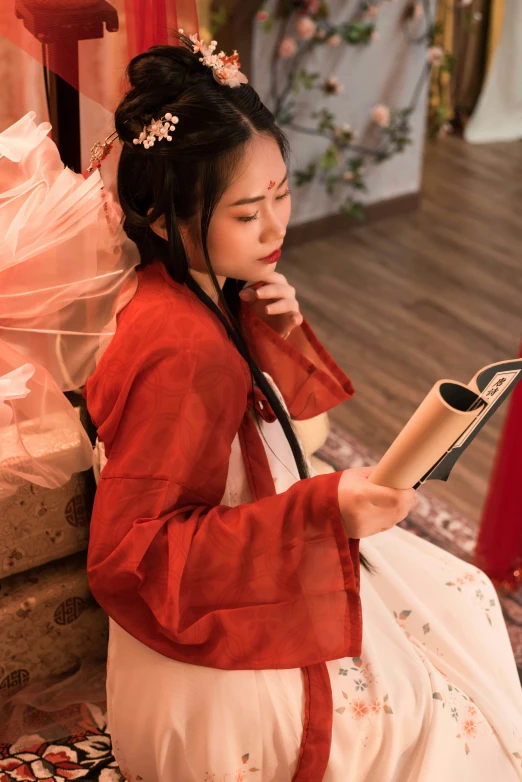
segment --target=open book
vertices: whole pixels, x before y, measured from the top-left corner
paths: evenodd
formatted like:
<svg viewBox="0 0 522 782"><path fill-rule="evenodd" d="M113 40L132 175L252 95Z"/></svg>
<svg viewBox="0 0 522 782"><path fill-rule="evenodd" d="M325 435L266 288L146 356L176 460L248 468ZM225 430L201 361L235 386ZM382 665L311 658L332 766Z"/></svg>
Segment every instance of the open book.
<svg viewBox="0 0 522 782"><path fill-rule="evenodd" d="M376 467L369 480L376 484L398 489L417 488L428 480L447 480L456 462L484 425L508 396L522 377L522 358L495 363L482 368L467 385L451 380L441 380L436 383Z"/></svg>

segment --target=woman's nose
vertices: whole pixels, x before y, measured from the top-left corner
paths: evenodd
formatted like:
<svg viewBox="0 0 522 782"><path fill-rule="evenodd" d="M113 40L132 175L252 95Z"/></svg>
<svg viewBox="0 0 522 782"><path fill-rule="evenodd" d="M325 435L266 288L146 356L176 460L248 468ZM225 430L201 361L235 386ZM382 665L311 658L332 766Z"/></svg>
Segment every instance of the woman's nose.
<svg viewBox="0 0 522 782"><path fill-rule="evenodd" d="M272 242L276 240L282 240L286 234L286 225L276 218L274 216L266 226L261 237L262 241L267 242Z"/></svg>

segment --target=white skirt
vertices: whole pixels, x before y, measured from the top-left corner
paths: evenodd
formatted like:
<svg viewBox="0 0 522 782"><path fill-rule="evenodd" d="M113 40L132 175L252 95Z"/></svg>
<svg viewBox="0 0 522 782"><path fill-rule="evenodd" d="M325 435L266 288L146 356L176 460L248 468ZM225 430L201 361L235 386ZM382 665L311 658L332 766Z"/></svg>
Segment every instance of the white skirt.
<svg viewBox="0 0 522 782"><path fill-rule="evenodd" d="M331 752L324 782L514 782L522 779L522 692L504 620L494 588L483 572L433 545L397 527L364 540L361 548L378 573L371 575L361 568L361 593L363 617L363 648L361 657L328 661L334 708ZM303 676L300 669L226 671L182 663L160 655L129 635L111 618L107 686L109 724L115 757L129 782L290 782L296 768L304 720ZM261 422L267 454L278 493L285 490L296 480L296 465L278 421L271 424ZM251 501L237 437L233 445L224 504L233 505Z"/></svg>

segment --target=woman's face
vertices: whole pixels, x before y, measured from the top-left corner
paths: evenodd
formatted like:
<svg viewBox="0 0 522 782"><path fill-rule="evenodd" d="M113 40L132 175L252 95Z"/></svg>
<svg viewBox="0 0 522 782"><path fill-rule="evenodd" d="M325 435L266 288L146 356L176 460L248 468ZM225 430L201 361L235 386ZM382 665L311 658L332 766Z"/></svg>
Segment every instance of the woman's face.
<svg viewBox="0 0 522 782"><path fill-rule="evenodd" d="M269 262L263 260L279 249L283 242L291 211L291 200L288 185L288 172L277 143L270 136L256 136L247 145L232 182L217 205L209 226L208 249L214 271L222 286L227 277L250 281L263 281L276 267L277 260ZM207 274L207 267L201 246L193 238L193 232L182 232L192 271Z"/></svg>

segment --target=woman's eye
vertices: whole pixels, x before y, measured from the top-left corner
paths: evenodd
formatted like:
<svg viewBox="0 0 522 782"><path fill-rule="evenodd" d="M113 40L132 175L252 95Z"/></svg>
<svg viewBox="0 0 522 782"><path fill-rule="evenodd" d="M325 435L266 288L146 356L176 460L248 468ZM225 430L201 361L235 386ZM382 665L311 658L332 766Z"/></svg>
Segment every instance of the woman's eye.
<svg viewBox="0 0 522 782"><path fill-rule="evenodd" d="M250 216L242 217L238 217L237 219L242 222L249 222L258 218L260 212L256 212L254 215ZM285 193L280 196L277 197L276 200L282 200L286 198L291 195L291 191L288 189Z"/></svg>

